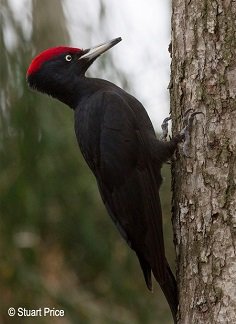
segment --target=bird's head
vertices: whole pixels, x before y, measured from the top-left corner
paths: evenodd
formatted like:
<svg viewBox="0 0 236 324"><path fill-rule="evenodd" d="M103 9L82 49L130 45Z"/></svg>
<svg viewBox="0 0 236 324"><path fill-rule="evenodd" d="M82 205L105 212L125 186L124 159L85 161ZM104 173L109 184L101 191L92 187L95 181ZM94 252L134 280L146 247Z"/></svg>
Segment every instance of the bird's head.
<svg viewBox="0 0 236 324"><path fill-rule="evenodd" d="M50 48L42 52L33 59L27 71L26 78L30 87L44 93L46 93L65 102L67 101L60 98L66 98L70 96L74 89L73 88L79 77L84 77L85 73L91 64L103 53L121 41L121 38L117 38L110 41L91 48L83 50L84 49L63 46Z"/></svg>

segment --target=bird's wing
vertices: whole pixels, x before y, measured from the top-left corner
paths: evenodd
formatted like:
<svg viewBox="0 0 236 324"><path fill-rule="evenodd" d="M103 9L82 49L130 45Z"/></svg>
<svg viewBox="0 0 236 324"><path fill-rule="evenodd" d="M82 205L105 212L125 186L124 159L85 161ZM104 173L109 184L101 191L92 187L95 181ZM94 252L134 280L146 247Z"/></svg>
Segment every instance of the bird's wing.
<svg viewBox="0 0 236 324"><path fill-rule="evenodd" d="M165 276L163 262L165 262L162 226L162 218L160 201L159 196L160 174L160 168L155 169L149 157L147 137L144 130L139 128L138 116L127 103L124 99L117 95L107 93L104 99L105 110L100 139L100 163L98 173L98 181L100 190L105 204L111 216L123 235L138 255L141 263L148 262L152 269L155 268L160 279Z"/></svg>
<svg viewBox="0 0 236 324"><path fill-rule="evenodd" d="M87 138L91 138L85 146L84 139L79 139L80 145L82 144L82 152L85 158L96 177L102 198L109 213L122 235L138 256L147 282L150 271L150 266L156 272L158 281L163 281L165 276L165 262L164 247L162 227L162 216L159 196L160 174L160 168L155 169L149 157L144 130L140 130L138 126L138 116L121 96L111 92L107 92L96 98L90 106L90 115L81 127L86 127L83 125L89 125L89 117L92 124L96 118L99 122L99 127L93 125L93 135L87 127ZM99 107L103 106L103 110L98 113ZM92 111L97 114L95 118Z"/></svg>

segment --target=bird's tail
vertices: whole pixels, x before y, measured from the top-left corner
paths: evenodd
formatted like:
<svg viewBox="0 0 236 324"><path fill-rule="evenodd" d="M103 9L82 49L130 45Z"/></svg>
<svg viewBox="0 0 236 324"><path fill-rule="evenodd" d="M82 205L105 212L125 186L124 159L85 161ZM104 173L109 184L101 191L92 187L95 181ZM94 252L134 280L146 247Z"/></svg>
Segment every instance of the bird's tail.
<svg viewBox="0 0 236 324"><path fill-rule="evenodd" d="M159 283L162 290L166 298L171 310L174 321L174 323L177 323L177 319L178 301L178 296L177 285L176 280L167 262L166 263L166 268L165 266L166 271L165 276L166 278L167 279L162 282L160 280L155 274L155 270L153 268L153 272L154 276Z"/></svg>

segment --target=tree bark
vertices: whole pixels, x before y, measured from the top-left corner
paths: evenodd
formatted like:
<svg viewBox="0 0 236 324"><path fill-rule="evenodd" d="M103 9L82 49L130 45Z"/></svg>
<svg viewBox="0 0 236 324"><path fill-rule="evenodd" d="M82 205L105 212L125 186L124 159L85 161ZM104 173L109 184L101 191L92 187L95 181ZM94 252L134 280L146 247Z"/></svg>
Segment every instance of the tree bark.
<svg viewBox="0 0 236 324"><path fill-rule="evenodd" d="M181 147L172 168L173 182L173 218L177 256L177 276L179 291L179 322L188 324L197 323L236 323L236 160L236 2L232 0L206 0L202 1L192 0L172 0L172 79L170 88L171 100L171 109L173 124L173 133L176 134L182 127L181 118L186 110L190 108L194 111L202 111L204 115L198 115L194 123L191 134L191 157L187 158L181 155Z"/></svg>

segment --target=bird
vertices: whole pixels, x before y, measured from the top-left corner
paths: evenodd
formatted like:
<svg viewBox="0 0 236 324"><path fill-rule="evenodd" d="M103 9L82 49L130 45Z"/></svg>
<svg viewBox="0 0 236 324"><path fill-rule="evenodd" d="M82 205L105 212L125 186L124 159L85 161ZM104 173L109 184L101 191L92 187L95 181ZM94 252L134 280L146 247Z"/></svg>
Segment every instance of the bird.
<svg viewBox="0 0 236 324"><path fill-rule="evenodd" d="M120 37L91 48L85 49L67 46L59 46L47 49L38 54L32 61L27 70L26 77L29 87L59 100L70 107L74 112L74 124L76 137L82 154L84 158L95 177L101 197L107 211L121 235L136 254L138 258L148 290L152 290L152 275L157 280L168 302L175 322L178 306L178 297L176 280L171 270L165 255L162 214L159 192L162 181L161 172L162 165L172 156L177 147L179 142L183 140L183 134L178 134L168 141L159 140L147 112L141 102L121 88L107 80L85 76L87 70L97 58L121 41Z"/></svg>

